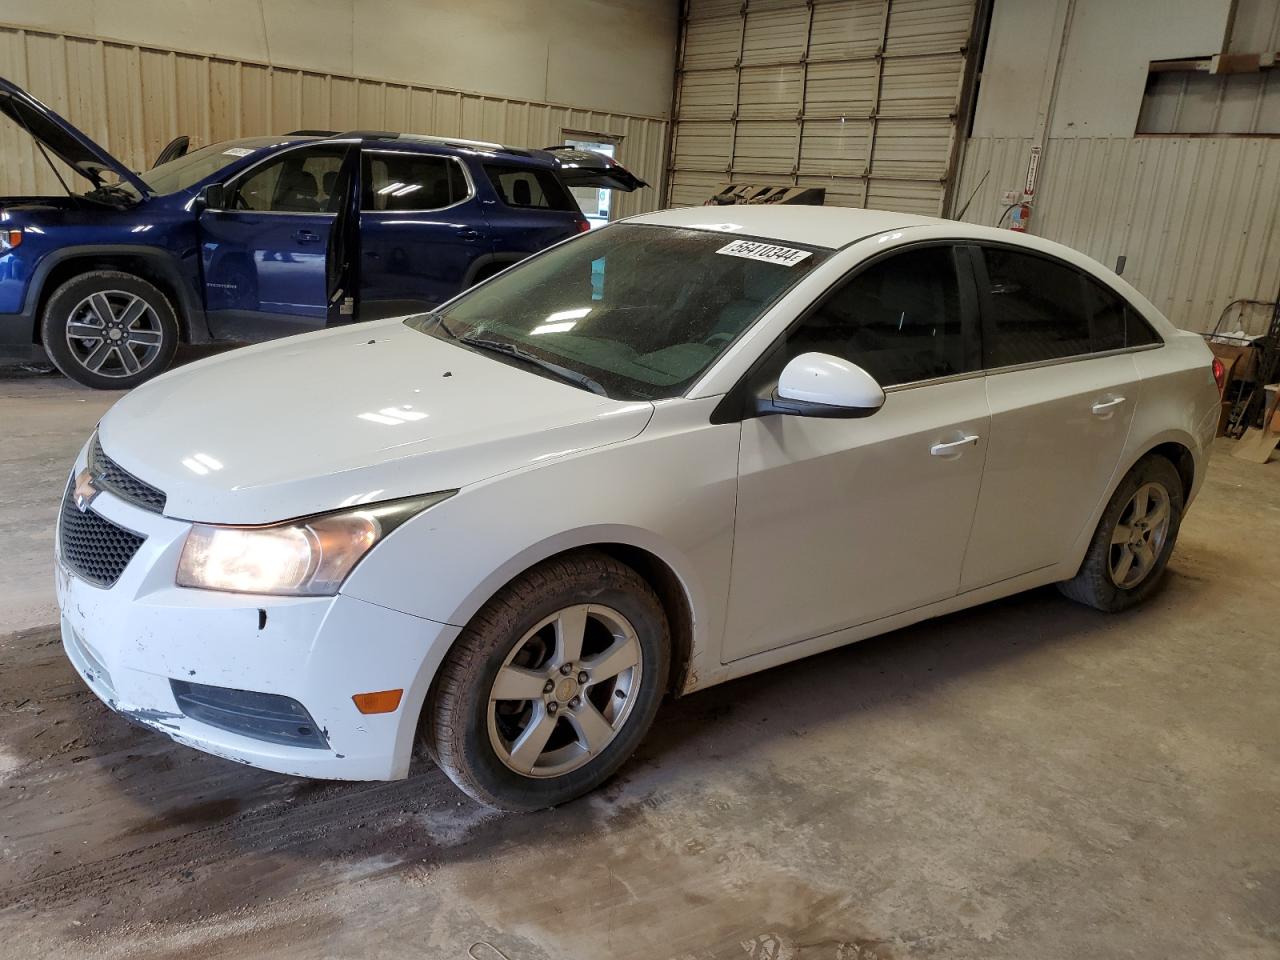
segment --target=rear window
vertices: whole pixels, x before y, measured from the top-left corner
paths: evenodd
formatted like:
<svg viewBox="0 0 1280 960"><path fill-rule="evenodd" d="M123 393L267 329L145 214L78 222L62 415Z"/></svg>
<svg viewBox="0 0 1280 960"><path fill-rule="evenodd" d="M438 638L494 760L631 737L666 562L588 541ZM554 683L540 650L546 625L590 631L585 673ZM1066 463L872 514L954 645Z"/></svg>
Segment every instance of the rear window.
<svg viewBox="0 0 1280 960"><path fill-rule="evenodd" d="M484 164L484 170L500 198L509 208L544 209L578 212L578 206L551 170L510 165Z"/></svg>

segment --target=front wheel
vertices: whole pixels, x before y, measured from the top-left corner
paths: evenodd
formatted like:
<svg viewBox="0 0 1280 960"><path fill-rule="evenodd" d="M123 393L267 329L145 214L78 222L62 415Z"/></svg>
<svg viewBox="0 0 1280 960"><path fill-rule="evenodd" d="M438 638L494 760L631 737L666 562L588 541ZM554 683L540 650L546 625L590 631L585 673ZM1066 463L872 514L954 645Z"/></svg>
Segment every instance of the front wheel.
<svg viewBox="0 0 1280 960"><path fill-rule="evenodd" d="M135 275L117 271L99 270L75 276L59 286L49 298L42 317L41 334L46 353L60 371L73 380L95 389L129 389L164 371L173 358L178 343L178 325L172 306L158 287Z"/></svg>
<svg viewBox="0 0 1280 960"><path fill-rule="evenodd" d="M1184 493L1181 478L1173 464L1163 456L1152 454L1139 461L1122 480L1102 516L1081 568L1075 577L1059 584L1060 591L1069 598L1108 612L1120 611L1144 600L1158 587L1177 538L1184 505Z"/></svg>
<svg viewBox="0 0 1280 960"><path fill-rule="evenodd" d="M620 768L651 726L666 685L669 663L669 627L661 604L651 587L634 570L600 552L586 551L546 562L509 583L474 616L443 663L427 707L423 734L425 747L460 788L482 803L508 810L534 810L561 804L593 789Z"/></svg>

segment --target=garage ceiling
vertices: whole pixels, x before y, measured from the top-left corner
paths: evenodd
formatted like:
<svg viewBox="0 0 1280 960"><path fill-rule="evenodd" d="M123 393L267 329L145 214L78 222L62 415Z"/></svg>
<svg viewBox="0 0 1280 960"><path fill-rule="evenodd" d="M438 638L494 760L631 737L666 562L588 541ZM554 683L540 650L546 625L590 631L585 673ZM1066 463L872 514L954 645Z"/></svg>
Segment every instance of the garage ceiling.
<svg viewBox="0 0 1280 960"><path fill-rule="evenodd" d="M701 204L728 181L826 187L826 204L879 208L935 215L944 213L957 155L957 119L963 111L978 0L691 0L687 0L683 22L667 197L671 205Z"/></svg>

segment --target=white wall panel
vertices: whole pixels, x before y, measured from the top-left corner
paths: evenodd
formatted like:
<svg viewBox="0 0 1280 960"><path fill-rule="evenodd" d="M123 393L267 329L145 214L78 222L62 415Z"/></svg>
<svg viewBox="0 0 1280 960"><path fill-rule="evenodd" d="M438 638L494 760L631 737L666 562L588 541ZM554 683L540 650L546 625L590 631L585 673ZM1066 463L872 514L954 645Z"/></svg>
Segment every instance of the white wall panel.
<svg viewBox="0 0 1280 960"><path fill-rule="evenodd" d="M1197 331L1211 330L1226 305L1239 298L1273 301L1280 286L1280 138L1158 138L1052 138L1046 143L1031 225L1032 232L1075 248L1113 268L1119 255L1128 257L1124 277L1148 297L1178 326ZM1004 208L1000 195L1023 182L1031 140L1018 138L974 138L967 142L955 203L961 207L990 171L963 219L993 225ZM1227 325L1260 331L1270 308L1242 308L1229 313Z"/></svg>
<svg viewBox="0 0 1280 960"><path fill-rule="evenodd" d="M0 26L0 74L19 84L75 124L134 169L145 169L168 140L180 134L191 135L196 146L236 137L287 132L294 129L378 129L492 140L516 146L539 147L561 142L564 129L621 138L617 158L654 187L618 196L618 216L655 209L661 195L667 122L658 119L282 67L246 61ZM62 190L27 135L10 122L0 119L0 194L57 193Z"/></svg>

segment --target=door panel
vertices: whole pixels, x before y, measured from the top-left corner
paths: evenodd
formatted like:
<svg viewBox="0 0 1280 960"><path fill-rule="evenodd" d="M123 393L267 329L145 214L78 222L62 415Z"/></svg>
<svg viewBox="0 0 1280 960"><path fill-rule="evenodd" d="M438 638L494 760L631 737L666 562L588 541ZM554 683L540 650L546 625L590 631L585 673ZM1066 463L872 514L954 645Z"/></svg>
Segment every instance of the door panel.
<svg viewBox="0 0 1280 960"><path fill-rule="evenodd" d="M985 380L992 419L985 474L961 583L962 591L977 588L1060 562L1087 523L1117 469L1139 397L1141 383L1132 354L1080 359L1031 369L991 373Z"/></svg>
<svg viewBox="0 0 1280 960"><path fill-rule="evenodd" d="M483 208L460 161L442 154L385 149L364 149L360 227L361 248L360 313L364 320L416 312L436 307L463 290L478 261L492 254L492 244Z"/></svg>
<svg viewBox="0 0 1280 960"><path fill-rule="evenodd" d="M212 332L219 339L260 339L322 328L328 323L332 275L328 267L336 220L352 174L348 144L330 144L285 150L230 181L224 188L226 210L205 210L200 214L201 258L206 293L206 310Z"/></svg>
<svg viewBox="0 0 1280 960"><path fill-rule="evenodd" d="M204 211L200 218L207 315L215 337L232 338L286 335L324 327L327 319L327 252L334 215L239 211Z"/></svg>
<svg viewBox="0 0 1280 960"><path fill-rule="evenodd" d="M979 376L890 392L883 408L866 419L838 420L777 416L749 419L743 425L732 580L724 656L725 662L948 598L957 593L970 528L982 481L989 417L983 379ZM934 454L933 447L967 437L980 439Z"/></svg>

